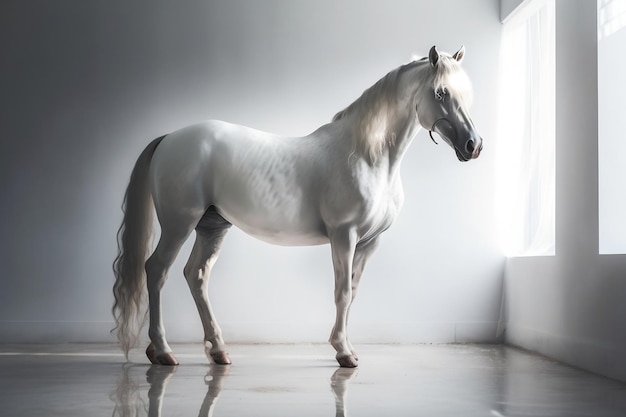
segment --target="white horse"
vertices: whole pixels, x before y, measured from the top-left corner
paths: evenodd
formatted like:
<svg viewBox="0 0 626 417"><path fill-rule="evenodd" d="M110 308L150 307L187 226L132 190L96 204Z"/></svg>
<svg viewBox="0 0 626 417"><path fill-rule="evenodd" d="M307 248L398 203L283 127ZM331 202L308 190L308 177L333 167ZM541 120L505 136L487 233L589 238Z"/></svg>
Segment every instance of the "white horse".
<svg viewBox="0 0 626 417"><path fill-rule="evenodd" d="M377 246L379 235L391 226L404 201L400 175L400 163L416 132L422 127L438 134L453 148L461 162L477 158L482 150L482 138L478 135L467 110L472 86L460 65L465 48L452 55L440 53L432 46L428 57L416 60L391 71L328 123L307 136L299 138L283 137L220 121L210 121L186 127L152 141L139 157L133 170L123 204L124 218L118 234L119 252L114 264L115 277L113 313L116 321L115 331L125 354L137 344L139 330L146 318L142 313L146 282L149 305L149 336L152 341L145 352L152 363L175 366L178 362L166 340L162 318L160 294L169 268L191 232L196 230L196 240L184 273L199 312L204 330L205 354L217 364L231 364L207 295L207 283L224 237L233 224L254 237L279 245L317 245L330 243L335 279L336 318L329 341L336 351L336 358L341 367L357 367L357 355L347 336L347 318L366 262ZM151 239L153 206L161 227L161 235L155 250L146 262Z"/></svg>

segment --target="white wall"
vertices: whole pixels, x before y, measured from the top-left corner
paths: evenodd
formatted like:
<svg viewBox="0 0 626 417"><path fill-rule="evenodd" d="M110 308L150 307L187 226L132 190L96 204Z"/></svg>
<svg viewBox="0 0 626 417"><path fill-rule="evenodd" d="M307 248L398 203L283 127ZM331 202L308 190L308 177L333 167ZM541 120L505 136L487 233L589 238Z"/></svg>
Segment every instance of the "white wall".
<svg viewBox="0 0 626 417"><path fill-rule="evenodd" d="M607 254L621 254L626 253L626 222L623 217L626 210L626 199L623 180L626 176L626 166L623 160L623 156L626 152L626 142L624 138L623 118L624 114L624 97L626 97L626 84L623 77L626 72L626 62L623 52L626 48L626 27L622 27L617 31L609 34L608 27L598 29L604 34L598 41L598 123L599 195L599 245L600 253ZM621 4L615 1L612 5Z"/></svg>
<svg viewBox="0 0 626 417"><path fill-rule="evenodd" d="M598 155L597 138L598 116L596 16L596 2L587 0L556 1L556 222L556 257L515 258L508 260L506 267L506 293L508 321L506 339L509 343L539 352L571 364L626 381L626 361L623 354L626 348L626 255L598 255Z"/></svg>
<svg viewBox="0 0 626 417"><path fill-rule="evenodd" d="M500 0L500 17L501 21L503 21L518 7L527 0Z"/></svg>
<svg viewBox="0 0 626 417"><path fill-rule="evenodd" d="M67 1L3 2L0 14L0 45L4 55L0 91L0 179L2 186L0 253L1 260L0 333L4 342L109 341L112 275L111 264L115 254L115 233L121 220L120 205L132 165L142 148L153 138L198 120L219 118L283 134L304 135L324 123L388 71L407 61L413 53L425 54L433 44L452 53L464 43L468 51L464 64L475 85L474 120L485 139L485 150L479 160L462 165L445 145L435 146L424 132L419 133L403 164L406 205L366 271L351 318L352 336L356 341L432 342L493 341L499 314L504 260L496 248L493 206L493 138L500 25L497 0L395 1L200 1L90 2ZM234 230L228 236L210 286L210 293L227 341L326 341L334 318L330 248L282 248L265 245ZM174 265L164 295L165 322L172 341L201 340L200 322L181 274L189 244Z"/></svg>

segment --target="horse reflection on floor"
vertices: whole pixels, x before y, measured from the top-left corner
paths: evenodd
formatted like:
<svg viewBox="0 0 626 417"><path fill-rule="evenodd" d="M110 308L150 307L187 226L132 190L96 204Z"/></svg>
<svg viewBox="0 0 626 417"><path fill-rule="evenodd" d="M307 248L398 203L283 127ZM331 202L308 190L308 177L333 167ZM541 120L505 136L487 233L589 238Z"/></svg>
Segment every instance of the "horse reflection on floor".
<svg viewBox="0 0 626 417"><path fill-rule="evenodd" d="M141 379L131 375L131 370L137 368L134 366L124 366L122 375L116 389L110 397L115 404L112 417L163 417L164 396L166 396L168 385L179 368L175 367L156 365L151 365L145 373L145 379L149 386L147 394L147 403L142 393L146 386L141 383ZM199 417L213 417L216 405L228 376L230 367L226 365L219 365L211 364L209 369L204 378L207 390L198 412ZM330 385L335 401L335 417L344 417L348 414L346 405L349 382L357 376L357 368L337 368L330 378Z"/></svg>

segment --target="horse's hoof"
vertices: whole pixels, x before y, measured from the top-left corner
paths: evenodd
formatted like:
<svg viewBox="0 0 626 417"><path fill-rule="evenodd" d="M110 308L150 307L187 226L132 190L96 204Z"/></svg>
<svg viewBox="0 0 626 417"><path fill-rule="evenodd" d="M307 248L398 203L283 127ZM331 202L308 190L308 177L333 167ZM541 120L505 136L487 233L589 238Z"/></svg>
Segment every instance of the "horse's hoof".
<svg viewBox="0 0 626 417"><path fill-rule="evenodd" d="M171 352L165 353L158 355L156 354L156 350L153 344L151 343L146 350L146 354L148 358L152 364L158 365L175 366L180 364L175 357Z"/></svg>
<svg viewBox="0 0 626 417"><path fill-rule="evenodd" d="M153 344L151 342L148 347L146 349L146 355L152 364L157 364L156 357L156 350Z"/></svg>
<svg viewBox="0 0 626 417"><path fill-rule="evenodd" d="M336 358L337 361L342 368L356 368L358 365L358 361L355 357L354 355L337 355Z"/></svg>
<svg viewBox="0 0 626 417"><path fill-rule="evenodd" d="M179 363L175 357L170 351L169 353L165 353L157 356L156 359L158 364L168 366L175 366L179 365Z"/></svg>
<svg viewBox="0 0 626 417"><path fill-rule="evenodd" d="M214 363L218 365L229 365L232 363L229 357L227 352L222 351L220 352L209 353Z"/></svg>

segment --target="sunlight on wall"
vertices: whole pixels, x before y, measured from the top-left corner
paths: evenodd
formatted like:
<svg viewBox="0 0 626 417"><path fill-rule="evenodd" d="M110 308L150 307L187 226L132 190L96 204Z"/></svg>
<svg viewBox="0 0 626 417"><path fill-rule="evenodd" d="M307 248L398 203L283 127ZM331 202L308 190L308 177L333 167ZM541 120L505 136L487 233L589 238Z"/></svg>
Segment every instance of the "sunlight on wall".
<svg viewBox="0 0 626 417"><path fill-rule="evenodd" d="M498 124L497 177L496 199L501 247L506 256L530 256L555 255L555 102L554 0L533 0L517 10L504 22L501 47Z"/></svg>
<svg viewBox="0 0 626 417"><path fill-rule="evenodd" d="M601 40L608 37L626 26L626 0L598 0L598 39Z"/></svg>

